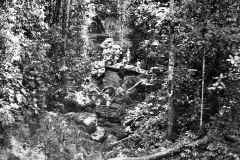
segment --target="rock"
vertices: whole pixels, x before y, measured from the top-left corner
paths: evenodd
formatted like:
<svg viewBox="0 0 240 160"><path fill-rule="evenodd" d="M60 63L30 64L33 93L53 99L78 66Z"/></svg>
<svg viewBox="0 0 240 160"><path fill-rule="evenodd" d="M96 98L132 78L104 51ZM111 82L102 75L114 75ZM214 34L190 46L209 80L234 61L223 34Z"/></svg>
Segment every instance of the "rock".
<svg viewBox="0 0 240 160"><path fill-rule="evenodd" d="M116 103L114 103L109 106L96 106L96 112L99 117L102 117L106 119L111 122L116 123L117 123L121 122L122 118L122 116L123 116L125 112L124 110L124 106L121 105Z"/></svg>
<svg viewBox="0 0 240 160"><path fill-rule="evenodd" d="M103 84L104 88L109 87L118 88L121 84L121 82L122 80L117 72L110 71L106 71L105 73L102 82L103 80Z"/></svg>
<svg viewBox="0 0 240 160"><path fill-rule="evenodd" d="M118 125L114 126L111 127L107 128L106 127L107 132L115 136L115 138L116 136L118 140L122 139L128 136L130 134L126 132L122 126L116 126Z"/></svg>
<svg viewBox="0 0 240 160"><path fill-rule="evenodd" d="M74 120L78 125L82 125L82 129L87 132L89 133L93 133L96 130L97 118L96 114L92 113L85 112L79 113L77 113L71 112L64 115L69 117L69 118Z"/></svg>
<svg viewBox="0 0 240 160"><path fill-rule="evenodd" d="M127 137L129 133L126 132L124 127L120 124L122 123L112 123L103 119L102 120L100 123L101 123L100 125L105 128L105 130L108 135L110 134L116 137L118 140L126 137L126 135Z"/></svg>
<svg viewBox="0 0 240 160"><path fill-rule="evenodd" d="M74 119L76 123L83 124L87 126L96 125L97 119L96 114L85 112L81 113L75 113L74 117L72 118Z"/></svg>
<svg viewBox="0 0 240 160"><path fill-rule="evenodd" d="M115 143L118 141L117 137L111 134L109 134L106 139L105 142L106 144L110 144Z"/></svg>
<svg viewBox="0 0 240 160"><path fill-rule="evenodd" d="M84 160L84 154L82 153L78 153L74 155L73 160Z"/></svg>
<svg viewBox="0 0 240 160"><path fill-rule="evenodd" d="M76 123L80 124L84 124L86 128L86 131L89 133L91 133L95 131L96 130L97 118L96 114L90 113L78 113L78 114L74 119Z"/></svg>
<svg viewBox="0 0 240 160"><path fill-rule="evenodd" d="M97 130L92 134L91 133L91 138L96 141L100 141L99 142L104 140L105 138L106 133L104 128L99 126L95 129Z"/></svg>
<svg viewBox="0 0 240 160"><path fill-rule="evenodd" d="M83 107L84 106L81 106L74 98L70 99L72 98L65 98L63 101L63 106L61 112L65 113L72 112L78 112L84 110Z"/></svg>

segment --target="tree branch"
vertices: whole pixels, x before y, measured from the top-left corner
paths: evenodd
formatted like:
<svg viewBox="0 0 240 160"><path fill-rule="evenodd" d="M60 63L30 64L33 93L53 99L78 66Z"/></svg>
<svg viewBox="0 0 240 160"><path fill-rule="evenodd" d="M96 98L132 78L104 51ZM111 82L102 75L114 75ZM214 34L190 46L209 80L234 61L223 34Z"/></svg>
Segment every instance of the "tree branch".
<svg viewBox="0 0 240 160"><path fill-rule="evenodd" d="M208 143L210 140L211 139L207 136L203 137L203 138L188 144L179 144L172 148L168 149L164 151L159 152L149 155L141 157L120 157L108 159L109 160L160 160L158 159L163 158L170 155L175 154L181 151L182 148L191 147L196 147L200 145Z"/></svg>

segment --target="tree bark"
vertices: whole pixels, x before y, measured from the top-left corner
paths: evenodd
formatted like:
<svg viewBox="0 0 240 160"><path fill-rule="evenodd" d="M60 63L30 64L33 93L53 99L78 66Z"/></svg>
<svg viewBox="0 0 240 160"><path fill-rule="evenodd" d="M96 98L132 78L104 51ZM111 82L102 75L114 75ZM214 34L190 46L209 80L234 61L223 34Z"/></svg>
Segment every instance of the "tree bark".
<svg viewBox="0 0 240 160"><path fill-rule="evenodd" d="M68 33L69 14L70 10L70 4L71 0L65 0L63 4L62 2L62 9L63 13L62 14L62 35L63 43L61 59L61 64L59 65L61 65L60 69L62 74L62 83L64 90L68 91L67 90L68 82L66 70L67 70L66 61L65 63L66 59L66 51L67 47Z"/></svg>
<svg viewBox="0 0 240 160"><path fill-rule="evenodd" d="M57 24L59 21L60 14L61 4L61 0L56 0L56 2L54 10L52 24Z"/></svg>
<svg viewBox="0 0 240 160"><path fill-rule="evenodd" d="M203 51L204 53L203 52L202 63L202 81L201 96L201 100L200 115L200 132L203 128L203 116L204 102L204 97L205 83L205 50Z"/></svg>
<svg viewBox="0 0 240 160"><path fill-rule="evenodd" d="M173 105L174 91L174 69L175 61L174 44L174 27L171 23L170 30L170 36L169 34L170 42L169 60L168 69L168 122L167 137L168 139L173 140L175 136L176 117L175 108L174 103ZM174 0L171 0L170 3L170 11L173 16L174 3Z"/></svg>
<svg viewBox="0 0 240 160"><path fill-rule="evenodd" d="M66 13L65 20L66 18L65 23L63 27L63 30L64 34L63 32L64 36L64 50L66 50L67 42L67 37L68 39L67 32L69 25L69 19L70 5L70 1L72 0L65 0L67 1L66 4Z"/></svg>

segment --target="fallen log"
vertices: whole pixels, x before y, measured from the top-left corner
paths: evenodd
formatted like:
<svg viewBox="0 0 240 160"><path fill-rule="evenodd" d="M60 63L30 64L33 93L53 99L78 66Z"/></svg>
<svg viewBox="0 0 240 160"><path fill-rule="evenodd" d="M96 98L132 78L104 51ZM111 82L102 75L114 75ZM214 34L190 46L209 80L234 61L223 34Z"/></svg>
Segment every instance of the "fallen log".
<svg viewBox="0 0 240 160"><path fill-rule="evenodd" d="M129 135L129 136L122 139L116 142L109 144L106 148L106 150L110 150L111 149L117 145L123 143L128 140L132 138L138 136L134 134L131 135Z"/></svg>
<svg viewBox="0 0 240 160"><path fill-rule="evenodd" d="M210 140L211 139L207 136L206 136L201 139L195 141L187 144L179 144L172 148L168 149L164 151L158 152L150 155L139 157L119 157L108 159L109 160L160 160L158 159L163 158L170 155L175 154L181 151L182 148L193 147L197 147L197 146L205 144L209 142Z"/></svg>

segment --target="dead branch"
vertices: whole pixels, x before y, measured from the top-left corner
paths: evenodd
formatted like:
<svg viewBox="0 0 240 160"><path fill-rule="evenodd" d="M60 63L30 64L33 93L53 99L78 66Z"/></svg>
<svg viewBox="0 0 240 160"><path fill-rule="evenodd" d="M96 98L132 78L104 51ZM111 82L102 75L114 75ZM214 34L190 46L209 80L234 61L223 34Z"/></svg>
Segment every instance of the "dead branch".
<svg viewBox="0 0 240 160"><path fill-rule="evenodd" d="M175 154L181 151L182 148L193 147L197 147L197 146L205 144L209 142L210 140L211 139L207 136L203 137L203 138L193 142L186 144L179 144L172 148L168 149L164 151L158 152L150 155L139 157L120 157L108 159L109 160L157 160L161 158L163 158L170 155Z"/></svg>
<svg viewBox="0 0 240 160"><path fill-rule="evenodd" d="M108 150L111 149L117 145L123 143L128 140L132 138L138 136L135 134L131 134L133 135L129 135L129 136L122 139L116 142L109 144L107 147Z"/></svg>

